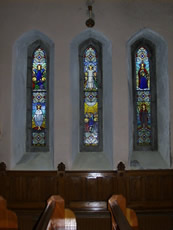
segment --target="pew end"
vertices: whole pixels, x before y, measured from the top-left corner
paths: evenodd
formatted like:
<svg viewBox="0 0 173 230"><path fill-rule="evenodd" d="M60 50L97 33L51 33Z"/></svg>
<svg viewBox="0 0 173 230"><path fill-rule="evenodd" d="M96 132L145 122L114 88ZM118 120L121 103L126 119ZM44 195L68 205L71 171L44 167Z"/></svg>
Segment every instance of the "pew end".
<svg viewBox="0 0 173 230"><path fill-rule="evenodd" d="M36 228L36 230L69 230L67 229L75 230L77 229L76 218L74 213L69 209L65 209L65 205L64 200L61 196L57 195L53 195L48 199L46 208Z"/></svg>
<svg viewBox="0 0 173 230"><path fill-rule="evenodd" d="M1 196L0 197L0 229L10 229L8 230L12 229L17 230L18 228L18 222L17 215L12 211L7 209L7 203L5 199Z"/></svg>
<svg viewBox="0 0 173 230"><path fill-rule="evenodd" d="M122 229L117 225L119 224L118 222L122 223L122 220L124 221L123 222L126 222L127 219L127 223L124 223L127 229L139 230L138 229L138 220L135 211L129 208L126 208L126 200L124 196L122 195L113 195L108 201L108 208L111 214L112 222L112 230ZM123 214L125 218L124 220L122 216ZM120 207L120 211L119 209Z"/></svg>

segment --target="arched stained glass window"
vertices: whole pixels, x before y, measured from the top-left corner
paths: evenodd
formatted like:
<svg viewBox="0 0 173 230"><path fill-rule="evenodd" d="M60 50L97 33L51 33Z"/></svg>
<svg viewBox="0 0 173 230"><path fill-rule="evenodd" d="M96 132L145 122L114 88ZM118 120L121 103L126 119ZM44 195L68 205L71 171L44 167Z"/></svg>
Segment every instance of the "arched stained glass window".
<svg viewBox="0 0 173 230"><path fill-rule="evenodd" d="M27 136L27 149L34 151L48 151L48 79L48 57L45 49L39 44L36 48L32 49L31 56L28 62L28 67L30 70L28 74L28 85L27 94L28 98L27 107L27 125L28 129Z"/></svg>
<svg viewBox="0 0 173 230"><path fill-rule="evenodd" d="M144 43L139 44L135 50L134 55L134 100L134 116L135 126L134 133L135 131L134 145L135 150L155 150L157 147L157 131L156 100L156 85L155 78L156 80L155 73L155 57L154 48L146 42L142 42Z"/></svg>
<svg viewBox="0 0 173 230"><path fill-rule="evenodd" d="M47 91L47 70L46 55L44 50L40 48L39 48L37 49L36 49L33 56L32 73L32 146L45 146L46 144L46 113L47 105L46 107Z"/></svg>
<svg viewBox="0 0 173 230"><path fill-rule="evenodd" d="M101 48L97 41L90 40L83 44L80 49L80 68L81 66L80 73L80 93L81 97L80 102L80 118L81 130L80 134L81 138L81 151L101 151L102 147L102 89L102 81L101 58Z"/></svg>
<svg viewBox="0 0 173 230"><path fill-rule="evenodd" d="M151 98L150 77L150 72L149 59L147 50L143 47L139 48L136 54L136 103L137 123L137 145L142 146L146 146L151 145L152 141L152 137L151 128L152 124L151 123Z"/></svg>

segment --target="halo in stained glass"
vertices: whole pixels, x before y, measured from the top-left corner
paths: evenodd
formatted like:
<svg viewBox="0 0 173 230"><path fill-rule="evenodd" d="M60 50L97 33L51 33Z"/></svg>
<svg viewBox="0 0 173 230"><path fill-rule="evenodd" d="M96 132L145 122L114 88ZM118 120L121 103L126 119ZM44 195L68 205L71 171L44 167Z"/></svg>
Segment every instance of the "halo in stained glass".
<svg viewBox="0 0 173 230"><path fill-rule="evenodd" d="M98 89L97 82L97 61L96 52L94 48L90 47L89 47L85 50L84 57L84 74L85 72L84 79L84 89L86 90L90 90L94 91Z"/></svg>

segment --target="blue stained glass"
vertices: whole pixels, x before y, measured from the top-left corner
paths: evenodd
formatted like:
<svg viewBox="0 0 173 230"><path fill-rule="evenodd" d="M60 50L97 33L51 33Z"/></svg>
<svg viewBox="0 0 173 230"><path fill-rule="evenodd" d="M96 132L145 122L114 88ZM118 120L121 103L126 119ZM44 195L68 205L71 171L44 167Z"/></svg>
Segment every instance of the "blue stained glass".
<svg viewBox="0 0 173 230"><path fill-rule="evenodd" d="M87 146L96 146L99 144L98 123L99 122L98 117L98 95L97 74L97 56L96 51L93 47L89 47L85 50L83 59L84 65L84 84L83 88L84 92L84 122L85 126L84 131L84 145Z"/></svg>
<svg viewBox="0 0 173 230"><path fill-rule="evenodd" d="M46 73L47 68L47 64L46 55L44 50L40 48L38 48L34 53L33 57L32 72L32 146L45 146L46 144L46 119L47 99L47 71Z"/></svg>
<svg viewBox="0 0 173 230"><path fill-rule="evenodd" d="M152 139L152 134L151 130L152 126L151 121L151 97L150 80L151 82L150 75L150 64L148 54L148 50L143 47L142 47L137 50L136 55L136 106L137 126L137 145L144 146L151 145Z"/></svg>

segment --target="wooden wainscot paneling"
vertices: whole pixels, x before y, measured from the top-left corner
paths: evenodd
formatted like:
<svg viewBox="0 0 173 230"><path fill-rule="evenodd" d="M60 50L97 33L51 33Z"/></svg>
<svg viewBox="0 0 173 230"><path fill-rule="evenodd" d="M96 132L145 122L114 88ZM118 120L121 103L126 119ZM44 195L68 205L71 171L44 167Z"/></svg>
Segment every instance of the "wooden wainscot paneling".
<svg viewBox="0 0 173 230"><path fill-rule="evenodd" d="M163 209L168 208L173 208L173 196L170 195L173 194L173 170L141 170L139 171L128 171L127 173L128 177L127 184L127 199L128 205L133 208L138 209L155 209L159 208Z"/></svg>
<svg viewBox="0 0 173 230"><path fill-rule="evenodd" d="M58 171L8 171L4 163L0 163L0 195L4 197L7 200L8 208L14 210L17 215L20 229L32 229L44 209L46 201L51 195L60 195L65 201L66 207L70 206L72 202L107 202L110 197L114 194L122 194L126 199L128 208L132 208L136 211L139 221L139 229L145 230L149 230L153 227L152 223L165 221L164 230L170 230L170 226L172 222L173 204L173 170L125 170L125 167L121 161L118 166L118 170L110 171L66 171L64 163L58 164ZM81 208L80 213L78 209L77 221L79 221L83 227L86 226L86 229L94 229L91 225L96 223L101 215L105 217L103 219L107 224L110 220L110 216L106 214L106 211L89 212L92 210L85 211ZM99 227L102 229L103 225Z"/></svg>
<svg viewBox="0 0 173 230"><path fill-rule="evenodd" d="M144 186L144 180L145 180L144 176L141 175L137 176L138 175L134 176L133 175L128 177L127 192L127 196L129 200L129 202L134 203L132 202L138 203L136 202L140 202L144 200L144 193L145 195Z"/></svg>
<svg viewBox="0 0 173 230"><path fill-rule="evenodd" d="M118 193L117 178L116 173L112 174L108 174L104 176L100 177L98 177L98 183L97 181L98 185L97 183L98 189L98 195L97 193L98 200L103 200L105 201L109 199L113 193L113 191L117 193Z"/></svg>

